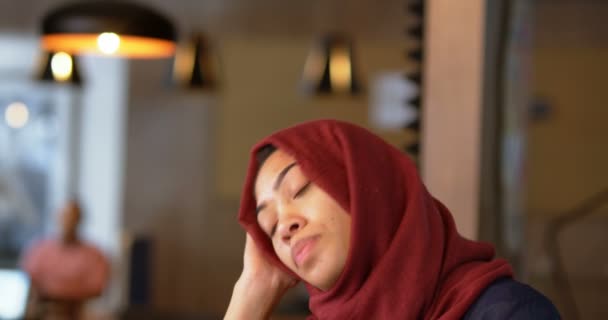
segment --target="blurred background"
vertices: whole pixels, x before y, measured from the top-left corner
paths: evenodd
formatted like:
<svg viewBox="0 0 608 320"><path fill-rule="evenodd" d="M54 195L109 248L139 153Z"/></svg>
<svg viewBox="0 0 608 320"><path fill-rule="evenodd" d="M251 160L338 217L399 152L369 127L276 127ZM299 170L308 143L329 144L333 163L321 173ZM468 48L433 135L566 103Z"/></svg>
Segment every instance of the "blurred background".
<svg viewBox="0 0 608 320"><path fill-rule="evenodd" d="M608 2L600 0L394 0L308 1L304 2L224 0L137 0L121 1L153 10L169 22L172 32L163 33L158 24L139 23L139 32L164 35L177 45L177 51L157 57L136 57L110 51L92 54L66 50L67 58L40 40L62 28L80 28L87 23L61 23L68 16L52 16L53 12L73 2L54 0L0 1L0 269L17 270L21 254L33 240L57 233L57 212L66 201L77 196L83 208L82 237L102 250L111 262L111 280L103 295L86 305L88 319L147 318L221 319L242 266L243 233L235 220L250 147L271 132L307 120L332 117L365 126L416 159L428 189L451 209L463 236L492 242L515 267L517 278L534 286L554 301L565 319L608 319L608 279L608 135L605 80L608 68ZM306 295L301 287L287 294L277 311L277 318L302 319L306 314ZM82 6L116 2L87 0L74 2ZM82 7L75 13L90 18Z"/></svg>

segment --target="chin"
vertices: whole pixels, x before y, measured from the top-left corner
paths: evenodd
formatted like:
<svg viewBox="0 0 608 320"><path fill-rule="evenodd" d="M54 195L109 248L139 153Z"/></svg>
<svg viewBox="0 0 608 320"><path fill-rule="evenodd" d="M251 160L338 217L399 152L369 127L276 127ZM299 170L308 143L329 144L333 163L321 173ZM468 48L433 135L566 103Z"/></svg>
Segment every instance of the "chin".
<svg viewBox="0 0 608 320"><path fill-rule="evenodd" d="M336 273L331 270L327 270L322 268L317 268L312 269L312 274L308 274L308 279L303 278L307 282L318 289L324 291L326 291L332 288L336 282L338 278L333 274Z"/></svg>
<svg viewBox="0 0 608 320"><path fill-rule="evenodd" d="M326 291L332 288L340 277L344 264L339 253L333 253L328 250L315 255L300 268L293 268L292 270L303 280L319 290Z"/></svg>

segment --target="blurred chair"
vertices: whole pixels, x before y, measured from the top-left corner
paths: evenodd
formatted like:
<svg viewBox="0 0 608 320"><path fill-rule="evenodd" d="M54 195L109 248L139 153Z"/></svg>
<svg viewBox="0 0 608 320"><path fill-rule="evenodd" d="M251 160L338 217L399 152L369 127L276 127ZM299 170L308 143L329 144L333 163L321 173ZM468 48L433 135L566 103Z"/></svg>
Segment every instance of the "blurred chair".
<svg viewBox="0 0 608 320"><path fill-rule="evenodd" d="M208 320L222 319L218 316L215 316L187 313L171 310L160 310L155 307L153 299L154 293L153 279L154 265L154 241L150 236L142 235L137 235L127 241L125 248L127 261L127 305L124 311L119 315L118 319L129 320Z"/></svg>
<svg viewBox="0 0 608 320"><path fill-rule="evenodd" d="M152 278L152 258L153 246L152 241L149 237L143 236L139 236L134 238L131 244L129 253L128 286L128 306L146 306L152 303L151 298L153 289L151 284Z"/></svg>
<svg viewBox="0 0 608 320"><path fill-rule="evenodd" d="M572 209L559 215L549 222L545 238L545 245L553 266L552 278L556 291L559 295L560 303L564 319L578 320L586 318L581 316L588 312L597 312L594 310L605 310L604 304L608 291L606 276L608 272L608 258L606 254L608 247L608 238L605 231L608 226L608 216L601 210L608 202L608 189L604 189L590 197ZM601 311L602 315L593 315L592 319L604 319L608 316L608 312ZM595 212L595 216L589 217Z"/></svg>

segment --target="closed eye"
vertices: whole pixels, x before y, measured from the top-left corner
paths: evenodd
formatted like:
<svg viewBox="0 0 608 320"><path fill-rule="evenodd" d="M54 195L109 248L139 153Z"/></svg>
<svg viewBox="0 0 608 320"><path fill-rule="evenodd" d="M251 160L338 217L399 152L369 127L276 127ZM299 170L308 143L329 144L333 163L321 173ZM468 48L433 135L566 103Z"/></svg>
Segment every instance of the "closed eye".
<svg viewBox="0 0 608 320"><path fill-rule="evenodd" d="M277 229L277 225L276 221L272 224L259 222L259 224L262 230L271 238L272 238L275 233Z"/></svg>
<svg viewBox="0 0 608 320"><path fill-rule="evenodd" d="M309 182L308 182L294 194L293 198L295 199L302 195L307 191L311 184L310 180Z"/></svg>
<svg viewBox="0 0 608 320"><path fill-rule="evenodd" d="M311 185L311 181L309 181L301 188L294 194L293 199L295 199L301 196L308 190ZM272 227L269 234L270 238L273 238L277 230L277 223L275 223ZM264 206L260 209L264 209L266 207Z"/></svg>
<svg viewBox="0 0 608 320"><path fill-rule="evenodd" d="M277 224L274 224L271 230L270 234L270 238L274 238L273 237L276 232L277 228Z"/></svg>

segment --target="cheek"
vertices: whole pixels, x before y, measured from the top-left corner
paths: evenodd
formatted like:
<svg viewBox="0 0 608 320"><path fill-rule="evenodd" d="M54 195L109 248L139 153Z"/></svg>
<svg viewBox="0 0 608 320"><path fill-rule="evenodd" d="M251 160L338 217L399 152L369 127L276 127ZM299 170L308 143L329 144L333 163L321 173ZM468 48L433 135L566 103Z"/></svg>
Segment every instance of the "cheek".
<svg viewBox="0 0 608 320"><path fill-rule="evenodd" d="M323 222L327 227L340 232L350 228L350 216L336 203L331 199L323 199L323 201L320 201L315 213L317 221Z"/></svg>
<svg viewBox="0 0 608 320"><path fill-rule="evenodd" d="M278 257L281 262L291 270L295 272L296 272L296 269L291 257L291 252L289 247L284 245L278 244L274 243L273 241L273 246L275 253Z"/></svg>
<svg viewBox="0 0 608 320"><path fill-rule="evenodd" d="M347 247L344 249L349 249L350 243L351 219L349 214L342 209L339 205L332 203L331 212L327 220L328 224L328 229L330 229L337 237L336 241L339 242L341 247Z"/></svg>

